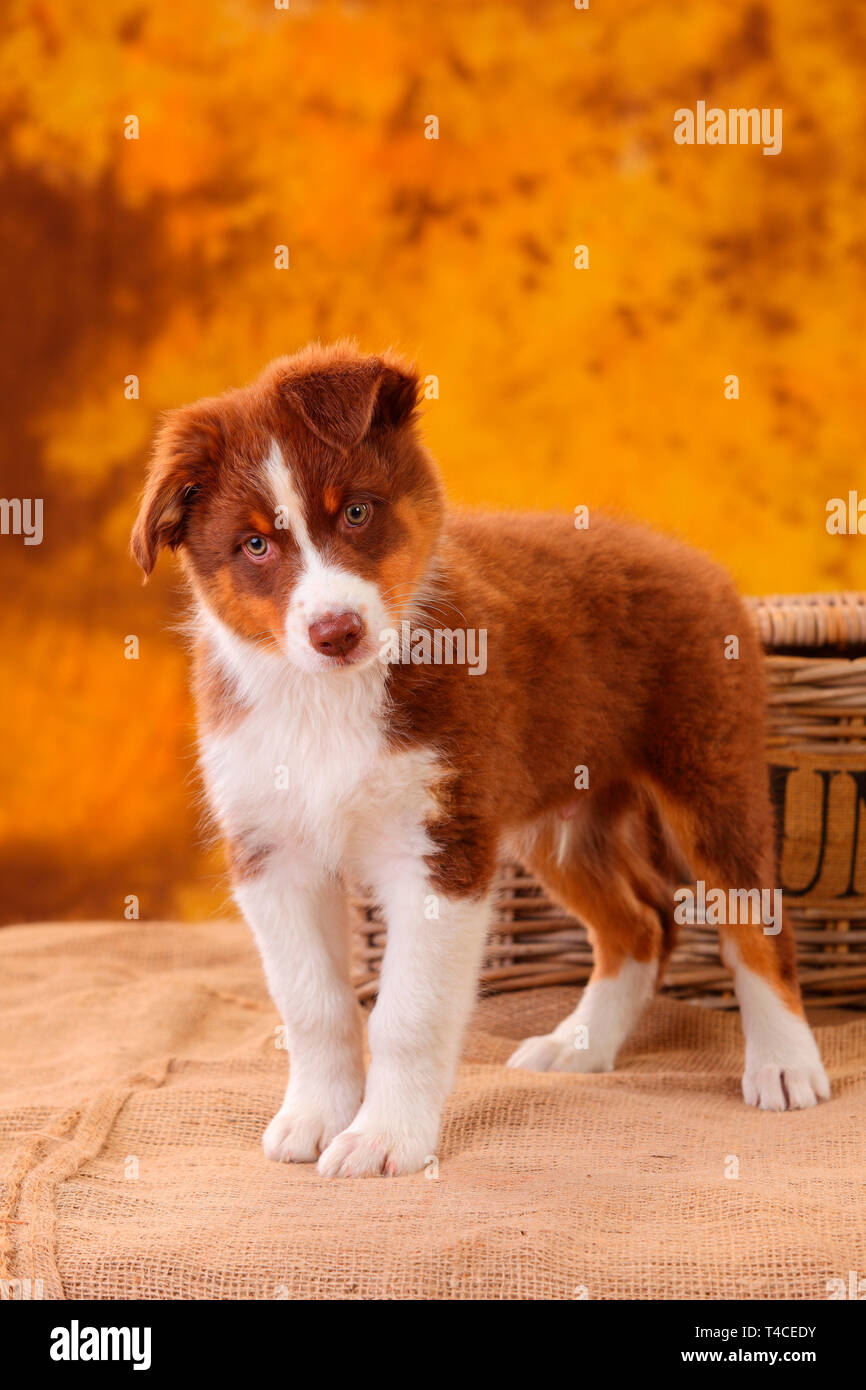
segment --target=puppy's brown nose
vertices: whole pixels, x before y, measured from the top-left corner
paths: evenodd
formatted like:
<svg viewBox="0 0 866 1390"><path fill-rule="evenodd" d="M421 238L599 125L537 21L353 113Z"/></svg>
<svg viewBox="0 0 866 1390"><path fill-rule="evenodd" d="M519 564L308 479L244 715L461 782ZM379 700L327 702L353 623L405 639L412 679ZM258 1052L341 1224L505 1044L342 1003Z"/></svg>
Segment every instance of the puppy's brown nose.
<svg viewBox="0 0 866 1390"><path fill-rule="evenodd" d="M314 650L326 656L334 657L347 655L357 646L363 634L364 625L359 613L352 611L334 615L327 615L310 625L308 632L310 642Z"/></svg>

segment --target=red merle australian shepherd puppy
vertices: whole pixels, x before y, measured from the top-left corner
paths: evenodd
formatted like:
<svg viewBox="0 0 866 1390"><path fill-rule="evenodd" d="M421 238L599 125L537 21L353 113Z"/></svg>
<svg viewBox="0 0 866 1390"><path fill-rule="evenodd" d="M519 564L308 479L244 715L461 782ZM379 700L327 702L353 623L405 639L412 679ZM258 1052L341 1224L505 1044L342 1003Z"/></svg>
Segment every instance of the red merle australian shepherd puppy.
<svg viewBox="0 0 866 1390"><path fill-rule="evenodd" d="M323 1176L394 1175L418 1170L434 1152L475 988L491 912L491 884L500 855L517 855L590 930L596 965L577 1008L551 1034L524 1040L509 1065L535 1071L607 1071L656 987L673 942L683 882L748 909L778 898L764 746L764 695L760 646L728 578L713 564L675 541L595 515L579 530L570 515L459 514L447 509L436 468L417 433L418 379L393 356L363 356L341 343L276 360L253 385L176 410L161 431L133 539L133 553L147 575L163 545L180 551L195 610L195 666L201 761L211 806L227 842L235 895L260 948L270 989L286 1025L291 1074L283 1103L263 1134L266 1155L281 1161L316 1161ZM799 998L791 929L780 912L720 912L721 952L734 977L746 1040L745 1102L770 1110L811 1106L830 1089ZM369 884L389 928L379 998L369 1020L370 1065L365 1075L360 1016L350 983L346 882Z"/></svg>

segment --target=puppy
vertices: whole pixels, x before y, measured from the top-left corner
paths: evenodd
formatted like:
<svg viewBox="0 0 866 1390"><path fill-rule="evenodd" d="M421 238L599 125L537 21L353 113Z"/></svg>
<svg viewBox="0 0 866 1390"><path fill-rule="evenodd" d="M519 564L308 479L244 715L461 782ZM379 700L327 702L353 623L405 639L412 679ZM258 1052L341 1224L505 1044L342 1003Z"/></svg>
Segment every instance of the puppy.
<svg viewBox="0 0 866 1390"><path fill-rule="evenodd" d="M210 803L227 842L235 897L258 943L271 992L285 1022L291 1069L284 1101L263 1135L266 1155L280 1161L316 1161L325 1176L408 1173L433 1156L476 984L491 913L491 883L501 854L521 857L557 900L589 925L595 970L576 1010L548 1036L525 1040L510 1060L514 1067L577 1072L606 1071L656 988L676 930L675 890L687 871L720 890L772 890L776 870L764 748L764 692L760 646L730 581L713 563L670 539L592 514L585 528L560 515L464 515L447 510L436 467L417 434L418 378L394 356L362 356L346 343L275 360L253 385L176 410L161 430L132 541L133 555L148 576L162 547L179 550L193 601L200 756ZM791 927L768 930L759 920L720 926L721 951L733 974L746 1040L744 1100L768 1110L811 1106L830 1089L800 1001ZM378 1000L369 1020L370 1065L365 1079L360 1017L350 984L346 881L367 883L384 912L389 932Z"/></svg>

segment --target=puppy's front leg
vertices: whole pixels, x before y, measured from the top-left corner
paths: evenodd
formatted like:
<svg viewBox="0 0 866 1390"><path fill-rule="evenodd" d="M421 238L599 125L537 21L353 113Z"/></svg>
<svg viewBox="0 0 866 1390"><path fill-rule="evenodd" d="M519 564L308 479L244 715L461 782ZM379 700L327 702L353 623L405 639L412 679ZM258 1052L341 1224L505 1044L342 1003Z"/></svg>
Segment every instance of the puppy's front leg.
<svg viewBox="0 0 866 1390"><path fill-rule="evenodd" d="M330 1144L319 1160L319 1172L326 1176L394 1175L416 1171L435 1153L443 1105L453 1081L464 1027L475 999L479 966L489 918L489 898L446 897L433 888L423 861L404 866L377 889L387 923L388 936L378 1000L369 1020L370 1063L364 1102L352 1124Z"/></svg>
<svg viewBox="0 0 866 1390"><path fill-rule="evenodd" d="M312 1162L357 1112L363 1089L363 1063L360 1011L350 984L348 923L344 889L336 880L276 853L253 867L251 874L235 884L235 897L253 931L260 951L270 992L284 1020L291 1072L283 1103L262 1136L266 1156L279 1161Z"/></svg>

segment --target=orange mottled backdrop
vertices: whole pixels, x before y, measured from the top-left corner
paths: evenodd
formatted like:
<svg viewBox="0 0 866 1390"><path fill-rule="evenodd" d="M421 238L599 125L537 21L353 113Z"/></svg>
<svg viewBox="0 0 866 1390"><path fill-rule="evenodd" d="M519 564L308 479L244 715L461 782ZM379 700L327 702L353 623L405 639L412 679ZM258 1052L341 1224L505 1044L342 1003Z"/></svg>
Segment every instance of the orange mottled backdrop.
<svg viewBox="0 0 866 1390"><path fill-rule="evenodd" d="M248 380L269 358L313 339L354 334L366 349L398 345L439 381L425 427L453 497L467 504L614 508L683 534L725 561L748 592L864 587L863 539L826 534L826 500L863 486L866 10L855 0L593 0L582 10L568 0L384 0L341 4L270 0L6 0L0 19L0 264L3 497L44 500L42 544L0 534L3 597L0 750L3 920L122 915L132 894L143 916L201 917L226 903L221 860L201 831L176 571L167 559L144 589L126 548L154 422L162 410ZM674 143L674 110L707 105L783 109L783 150ZM739 377L739 399L725 398L725 377ZM585 246L588 266L575 268L575 246Z"/></svg>

